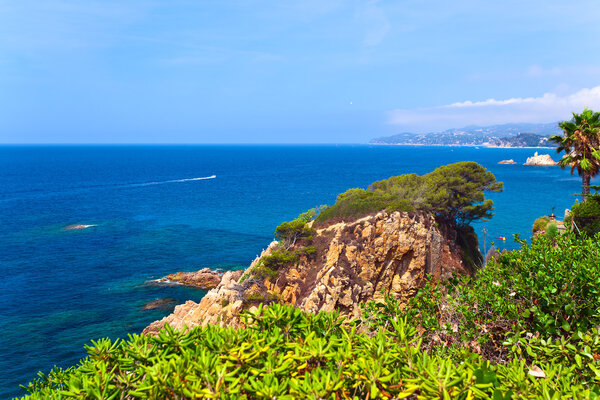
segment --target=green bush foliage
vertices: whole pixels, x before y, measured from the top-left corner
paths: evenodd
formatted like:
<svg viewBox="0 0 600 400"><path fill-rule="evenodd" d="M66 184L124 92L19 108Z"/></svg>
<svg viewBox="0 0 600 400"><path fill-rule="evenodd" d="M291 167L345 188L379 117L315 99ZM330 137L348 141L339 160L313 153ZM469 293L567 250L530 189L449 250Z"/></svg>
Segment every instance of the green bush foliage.
<svg viewBox="0 0 600 400"><path fill-rule="evenodd" d="M428 188L428 195L425 210L432 212L448 222L455 223L459 226L465 226L475 220L484 219L490 219L493 215L493 201L484 199L484 192L499 192L503 190L503 182L497 182L493 174L478 163L466 161L440 167L425 176L425 182Z"/></svg>
<svg viewBox="0 0 600 400"><path fill-rule="evenodd" d="M577 202L573 205L569 217L565 219L565 226L570 227L572 221L574 221L578 229L574 229L576 232L584 234L588 236L592 236L600 232L600 195L596 194L588 195L588 196L585 202Z"/></svg>
<svg viewBox="0 0 600 400"><path fill-rule="evenodd" d="M403 199L399 199L391 193L387 193L381 190L373 191L355 188L338 195L336 202L333 206L328 207L321 212L315 222L320 223L336 218L342 219L348 217L360 216L385 210L389 212L396 211L415 211L414 207L407 201Z"/></svg>
<svg viewBox="0 0 600 400"><path fill-rule="evenodd" d="M245 328L198 327L185 333L165 327L157 337L131 335L124 341L99 340L87 348L89 355L78 365L65 370L57 368L27 385L28 399L349 399L451 398L464 399L527 399L600 398L600 236L582 240L567 233L552 240L541 235L530 244L521 241L521 250L505 252L477 273L475 278L464 277L443 283L428 283L405 307L389 296L384 303L365 303L362 318L347 321L336 312L311 315L292 307L276 304L245 313Z"/></svg>
<svg viewBox="0 0 600 400"><path fill-rule="evenodd" d="M497 182L494 176L482 166L474 162L460 162L454 164L443 166L423 176L412 174L397 176L384 180L375 182L366 189L351 189L339 195L334 205L324 209L316 219L316 223L320 224L333 219L341 219L359 216L384 210L389 212L396 211L422 211L431 213L456 226L465 226L475 220L492 218L493 202L484 198L484 191L498 192L503 190L502 182Z"/></svg>
<svg viewBox="0 0 600 400"><path fill-rule="evenodd" d="M534 222L532 229L532 233L540 232L541 231L545 232L546 228L547 225L550 221L549 217L545 216L544 216L537 218Z"/></svg>
<svg viewBox="0 0 600 400"><path fill-rule="evenodd" d="M287 248L294 246L299 240L306 240L310 241L315 233L314 229L310 228L308 224L316 215L315 209L313 209L300 215L299 217L291 221L280 224L276 229L275 234L275 238L283 244Z"/></svg>
<svg viewBox="0 0 600 400"><path fill-rule="evenodd" d="M262 257L254 268L250 272L245 274L240 278L239 283L241 284L247 281L251 277L261 279L269 278L271 280L275 280L279 274L279 271L283 268L298 262L301 256L309 258L313 256L316 252L316 248L312 245L313 237L316 231L310 227L309 222L313 220L322 207L318 207L299 215L296 219L283 223L276 228L275 237L279 242L277 246L267 255Z"/></svg>
<svg viewBox="0 0 600 400"><path fill-rule="evenodd" d="M261 264L258 264L252 271L252 276L259 279L263 280L266 279L275 280L279 274L278 270L269 267ZM240 284L244 282L240 278Z"/></svg>
<svg viewBox="0 0 600 400"><path fill-rule="evenodd" d="M408 312L427 332L440 332L451 337L450 341L464 343L476 339L482 342L495 340L499 334L511 331L526 331L545 336L569 335L575 332L585 332L600 324L600 237L582 240L568 233L552 239L541 235L528 244L523 242L520 250L502 252L497 260L491 260L485 268L478 271L475 278L465 276L442 283L429 282L409 303Z"/></svg>
<svg viewBox="0 0 600 400"><path fill-rule="evenodd" d="M196 328L187 333L178 332L166 327L157 338L133 335L126 341L101 340L88 347L89 356L77 366L65 370L57 369L31 383L29 399L107 399L111 398L168 399L216 398L231 399L276 399L459 398L467 399L558 398L557 394L569 397L591 397L599 392L597 384L599 363L594 357L600 350L600 336L596 330L580 338L555 340L527 338L506 342L512 359L504 364L491 363L475 353L463 352L459 361L424 350L417 329L411 326L406 317L388 319L386 325L374 331L362 330L356 325L345 326L337 313L306 314L290 306L272 305L247 314L248 328L239 330L214 327ZM527 374L534 365L543 371L547 378L539 379ZM391 305L390 313L401 313L397 307Z"/></svg>
<svg viewBox="0 0 600 400"><path fill-rule="evenodd" d="M298 255L310 256L316 254L317 251L315 246L311 245L307 246L305 246L299 249L297 252Z"/></svg>
<svg viewBox="0 0 600 400"><path fill-rule="evenodd" d="M269 268L273 270L277 270L286 265L292 264L298 260L298 253L289 251L279 248L272 251L270 255L265 256L261 258L261 262L262 266Z"/></svg>
<svg viewBox="0 0 600 400"><path fill-rule="evenodd" d="M478 238L472 226L466 225L468 226L457 227L457 236L456 240L461 252L461 257L466 267L470 269L472 273L478 268L483 265L483 256L480 251L478 245Z"/></svg>
<svg viewBox="0 0 600 400"><path fill-rule="evenodd" d="M559 234L558 227L556 223L550 223L546 226L545 231L545 235L550 238L554 238Z"/></svg>

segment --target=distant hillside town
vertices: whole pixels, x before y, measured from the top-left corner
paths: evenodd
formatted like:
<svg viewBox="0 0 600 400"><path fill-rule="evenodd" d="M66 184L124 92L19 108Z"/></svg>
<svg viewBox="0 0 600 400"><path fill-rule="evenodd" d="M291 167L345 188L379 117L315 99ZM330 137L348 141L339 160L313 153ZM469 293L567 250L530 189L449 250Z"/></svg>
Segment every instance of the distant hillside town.
<svg viewBox="0 0 600 400"><path fill-rule="evenodd" d="M555 134L561 134L561 130L556 123L537 124L525 123L509 123L511 124L494 125L485 127L471 126L458 129L451 129L439 132L419 133L406 132L386 137L372 139L369 144L394 145L427 145L450 146L476 146L499 147L556 147L556 144L548 141L548 137Z"/></svg>

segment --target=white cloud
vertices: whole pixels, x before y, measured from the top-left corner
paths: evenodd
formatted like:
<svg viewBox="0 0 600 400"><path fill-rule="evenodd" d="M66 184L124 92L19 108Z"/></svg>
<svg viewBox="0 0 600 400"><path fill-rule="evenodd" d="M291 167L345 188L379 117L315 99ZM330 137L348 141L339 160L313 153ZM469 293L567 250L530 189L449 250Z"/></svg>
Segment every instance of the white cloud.
<svg viewBox="0 0 600 400"><path fill-rule="evenodd" d="M522 97L500 100L491 98L483 101L464 101L436 107L413 109L397 109L389 112L389 123L397 126L404 130L423 132L462 127L468 125L486 125L516 122L544 123L569 119L572 112L580 112L585 107L600 111L600 85L592 88L586 88L567 95L562 95L555 93L547 93L539 97Z"/></svg>

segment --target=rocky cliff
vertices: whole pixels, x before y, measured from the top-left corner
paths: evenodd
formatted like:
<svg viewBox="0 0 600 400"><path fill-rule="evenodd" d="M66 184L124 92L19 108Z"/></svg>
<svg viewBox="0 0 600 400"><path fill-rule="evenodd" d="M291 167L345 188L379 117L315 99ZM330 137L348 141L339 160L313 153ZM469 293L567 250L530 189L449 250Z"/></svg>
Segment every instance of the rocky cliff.
<svg viewBox="0 0 600 400"><path fill-rule="evenodd" d="M350 222L344 222L322 227L316 230L311 242L316 251L310 254L302 254L295 262L278 270L276 275L265 276L256 273L260 266L260 259L271 254L278 245L275 241L258 257L246 271L226 272L219 285L207 293L200 303L189 301L175 308L174 313L148 326L143 333L156 333L166 322L177 329L209 324L241 326L240 312L254 307L258 304L276 301L294 305L308 312L330 311L336 309L350 317L359 315L361 303L372 300L381 301L386 293L404 301L416 293L425 283L426 275L430 274L436 279L445 279L456 273L463 274L473 272L465 260L464 240L454 229L437 223L432 216L396 212L389 214L382 212ZM471 253L477 249L476 236L471 235ZM463 249L457 244L462 241Z"/></svg>

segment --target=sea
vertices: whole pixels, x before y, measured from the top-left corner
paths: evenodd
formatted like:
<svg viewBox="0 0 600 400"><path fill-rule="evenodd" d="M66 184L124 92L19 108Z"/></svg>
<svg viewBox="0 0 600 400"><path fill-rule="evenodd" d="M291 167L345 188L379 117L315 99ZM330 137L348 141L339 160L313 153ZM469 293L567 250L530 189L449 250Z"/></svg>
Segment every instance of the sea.
<svg viewBox="0 0 600 400"><path fill-rule="evenodd" d="M315 206L334 203L337 195L350 188L364 188L374 181L405 173L423 174L445 164L468 160L479 162L504 183L504 192L486 195L495 203L495 215L491 221L475 223L481 246L514 249L513 233L529 240L534 218L554 212L560 219L581 191L581 178L557 167L535 167L522 165L536 150L497 148L352 145L223 145L19 146L0 146L0 398L9 398L27 393L18 386L36 378L38 371L49 372L53 366L69 367L86 355L84 345L97 338L125 338L170 313L175 305L190 300L199 301L206 291L175 285L157 285L152 281L178 271L193 271L203 268L229 270L245 268L273 239L274 227ZM155 299L167 299L161 308L146 310L144 306ZM498 165L498 161L513 158L517 165ZM538 150L558 158L551 148Z"/></svg>

